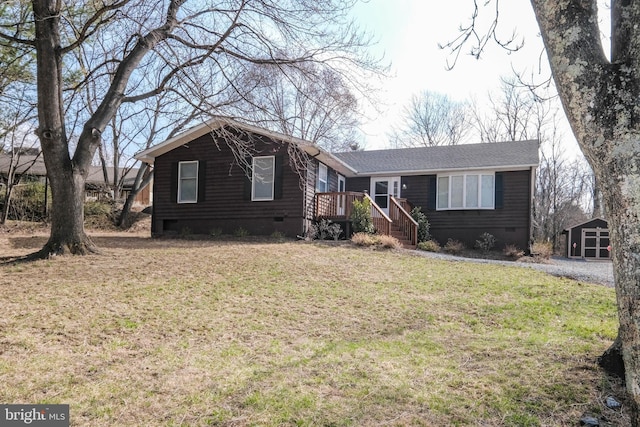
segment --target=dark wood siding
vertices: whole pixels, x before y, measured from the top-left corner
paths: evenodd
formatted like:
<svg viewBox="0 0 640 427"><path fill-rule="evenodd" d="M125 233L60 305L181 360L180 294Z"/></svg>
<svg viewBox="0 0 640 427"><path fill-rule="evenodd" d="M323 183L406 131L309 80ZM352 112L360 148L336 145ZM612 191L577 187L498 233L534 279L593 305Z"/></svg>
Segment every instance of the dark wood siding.
<svg viewBox="0 0 640 427"><path fill-rule="evenodd" d="M346 184L345 182L346 191L361 192L365 192L363 191L369 192L370 188L370 177L355 177L353 178L346 178Z"/></svg>
<svg viewBox="0 0 640 427"><path fill-rule="evenodd" d="M467 247L472 247L480 234L487 232L492 234L497 239L496 248L502 248L507 244L514 244L521 249L528 249L530 236L531 176L531 170L524 171L502 172L502 207L489 210L456 210L438 211L430 201L435 200L434 187L429 185L436 175L402 177L402 184L407 187L402 192L402 197L406 198L414 206L420 206L427 216L432 236L443 245L450 238L464 242Z"/></svg>
<svg viewBox="0 0 640 427"><path fill-rule="evenodd" d="M430 176L422 175L424 176L409 176L401 177L401 197L406 198L413 207L420 206L425 214L428 204L428 198L430 194L429 189L429 184Z"/></svg>
<svg viewBox="0 0 640 427"><path fill-rule="evenodd" d="M303 225L304 192L301 188L298 174L290 168L286 147L281 143L263 139L255 142L256 156L276 156L276 165L282 165L281 176L276 170L276 183L281 182L281 186L275 190L276 199L271 201L252 201L245 195L247 179L242 168L235 163L232 151L224 142L214 143L211 135L207 134L169 152L155 159L155 167L153 225L154 234L163 234L167 232L176 232L209 233L214 229L219 229L225 233L231 233L241 227L253 234L270 234L277 230L292 236L302 233ZM200 195L204 196L204 200L199 199L198 203L178 204L172 188L175 188L177 176L174 169L180 161L196 160L207 169L200 174L201 179L198 183Z"/></svg>
<svg viewBox="0 0 640 427"><path fill-rule="evenodd" d="M330 192L334 192L338 191L338 173L334 170L328 167L328 191Z"/></svg>

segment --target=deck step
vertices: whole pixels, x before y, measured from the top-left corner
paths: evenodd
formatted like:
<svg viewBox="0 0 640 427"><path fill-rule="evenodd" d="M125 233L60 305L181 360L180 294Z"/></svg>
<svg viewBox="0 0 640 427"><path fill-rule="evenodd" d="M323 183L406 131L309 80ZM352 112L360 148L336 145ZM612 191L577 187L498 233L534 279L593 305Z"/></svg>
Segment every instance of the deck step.
<svg viewBox="0 0 640 427"><path fill-rule="evenodd" d="M406 239L405 234L400 231L399 227L393 225L392 223L390 235L395 238L399 240L399 241L402 245L403 248L408 249L416 249L416 245L413 245L410 240Z"/></svg>
<svg viewBox="0 0 640 427"><path fill-rule="evenodd" d="M415 249L417 245L413 245L410 240L404 239L406 238L395 236L392 237L396 237L401 244L403 248L410 249Z"/></svg>
<svg viewBox="0 0 640 427"><path fill-rule="evenodd" d="M390 234L391 236L395 237L400 240L407 240L405 234L399 231L394 231L392 230Z"/></svg>

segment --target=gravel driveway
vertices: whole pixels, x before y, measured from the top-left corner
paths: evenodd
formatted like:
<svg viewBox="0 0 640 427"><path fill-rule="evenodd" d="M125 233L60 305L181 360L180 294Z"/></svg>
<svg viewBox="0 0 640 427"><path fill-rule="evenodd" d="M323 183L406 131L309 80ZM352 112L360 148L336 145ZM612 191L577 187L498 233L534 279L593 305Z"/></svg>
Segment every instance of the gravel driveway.
<svg viewBox="0 0 640 427"><path fill-rule="evenodd" d="M613 270L611 261L587 261L580 259L570 259L559 257L554 257L546 263L531 263L504 261L484 259L467 258L445 254L422 251L416 250L415 253L425 257L455 261L468 262L485 263L536 269L557 276L566 277L580 281L599 284L609 287L614 287Z"/></svg>

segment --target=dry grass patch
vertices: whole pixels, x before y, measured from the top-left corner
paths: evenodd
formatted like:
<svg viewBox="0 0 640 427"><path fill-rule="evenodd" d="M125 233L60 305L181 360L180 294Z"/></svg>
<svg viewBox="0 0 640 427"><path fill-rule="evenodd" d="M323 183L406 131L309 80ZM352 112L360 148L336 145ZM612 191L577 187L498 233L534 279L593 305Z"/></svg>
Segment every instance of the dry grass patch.
<svg viewBox="0 0 640 427"><path fill-rule="evenodd" d="M436 261L392 251L366 251L353 247L290 242L286 243L179 240L153 240L136 235L107 233L94 237L105 253L100 256L72 257L30 263L0 265L0 313L0 402L70 403L72 425L112 426L157 425L429 425L575 425L583 411L610 415L601 403L610 386L593 362L615 336L617 326L613 290L549 276L527 269ZM10 236L0 241L2 254L17 255L44 242L44 237Z"/></svg>
<svg viewBox="0 0 640 427"><path fill-rule="evenodd" d="M395 237L387 235L382 235L359 232L361 233L356 233L352 236L351 240L354 244L358 246L375 247L379 247L387 249L399 249L403 247L399 240Z"/></svg>

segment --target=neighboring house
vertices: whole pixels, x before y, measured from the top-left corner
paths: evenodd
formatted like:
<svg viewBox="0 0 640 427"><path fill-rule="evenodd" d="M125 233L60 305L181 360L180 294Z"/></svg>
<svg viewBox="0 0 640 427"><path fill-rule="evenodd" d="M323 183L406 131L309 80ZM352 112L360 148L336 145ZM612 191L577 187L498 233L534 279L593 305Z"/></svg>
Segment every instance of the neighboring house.
<svg viewBox="0 0 640 427"><path fill-rule="evenodd" d="M89 173L85 184L86 198L95 200L101 199L107 195L107 197L112 197L110 188L105 184L104 173L101 166L90 166ZM126 172L122 184L122 198L126 199L131 191L139 168L120 168L119 174ZM134 204L145 206L150 206L152 199L152 185L148 185L144 188L135 196ZM113 183L113 179L114 171L112 167L107 167L107 175L109 183Z"/></svg>
<svg viewBox="0 0 640 427"><path fill-rule="evenodd" d="M31 181L38 181L46 185L46 178L47 174L45 164L42 155L20 155L16 172ZM89 199L97 199L102 197L109 192L105 183L102 167L98 166L90 166L85 186L86 196ZM11 157L8 153L0 153L0 185L5 183L9 169ZM124 197L126 197L131 190L138 168L131 168L126 170L123 186ZM147 206L152 202L151 186L146 186L136 197L136 203ZM113 168L109 167L107 171L109 182L113 182Z"/></svg>
<svg viewBox="0 0 640 427"><path fill-rule="evenodd" d="M15 173L34 181L40 181L44 183L44 177L46 174L46 169L41 155L25 154L16 154L17 158L12 158L11 154L3 152L0 152L0 183L5 185L12 161L17 161Z"/></svg>
<svg viewBox="0 0 640 427"><path fill-rule="evenodd" d="M432 236L443 244L450 238L462 241L470 247L483 232L494 234L499 245L512 244L528 250L531 233L531 212L535 171L538 164L538 143L534 141L351 152L332 154L308 142L228 119L218 118L189 130L184 133L137 154L135 158L154 165L153 235L184 232L201 233L220 232L231 233L241 228L253 234L267 235L277 231L290 236L304 235L312 222L325 218L342 224L349 231L349 217L354 199L368 198L373 202L372 214L378 232L396 235L410 245L416 245L415 223L407 216L412 207L421 207L430 222ZM235 136L236 142L227 142L226 134Z"/></svg>
<svg viewBox="0 0 640 427"><path fill-rule="evenodd" d="M566 245L567 251L566 256L569 258L581 258L589 260L601 260L610 259L611 256L610 237L607 221L601 218L595 218L588 221L566 228L563 232L566 236Z"/></svg>

